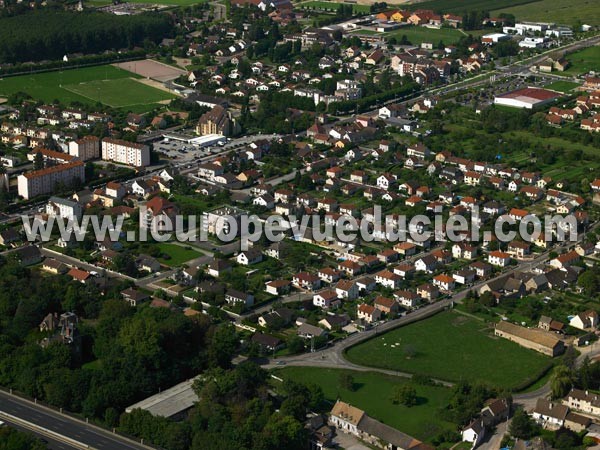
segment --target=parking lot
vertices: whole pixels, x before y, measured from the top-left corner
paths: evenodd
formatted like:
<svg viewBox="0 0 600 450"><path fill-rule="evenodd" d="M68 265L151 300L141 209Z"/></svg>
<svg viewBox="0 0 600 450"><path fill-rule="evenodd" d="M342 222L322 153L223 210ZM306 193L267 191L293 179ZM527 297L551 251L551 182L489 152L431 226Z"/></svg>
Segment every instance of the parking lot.
<svg viewBox="0 0 600 450"><path fill-rule="evenodd" d="M227 142L222 145L218 144L202 147L183 141L171 139L162 139L153 143L154 151L160 153L170 160L175 165L180 167L189 165L222 153L239 150L253 142L262 139L272 140L280 136L276 135L256 135L254 136L248 136L232 139L227 139Z"/></svg>
<svg viewBox="0 0 600 450"><path fill-rule="evenodd" d="M217 145L208 147L201 148L183 141L168 139L162 139L162 140L154 142L153 146L155 151L164 155L171 160L178 163L184 163L188 162L211 155L213 151L222 150L222 147Z"/></svg>

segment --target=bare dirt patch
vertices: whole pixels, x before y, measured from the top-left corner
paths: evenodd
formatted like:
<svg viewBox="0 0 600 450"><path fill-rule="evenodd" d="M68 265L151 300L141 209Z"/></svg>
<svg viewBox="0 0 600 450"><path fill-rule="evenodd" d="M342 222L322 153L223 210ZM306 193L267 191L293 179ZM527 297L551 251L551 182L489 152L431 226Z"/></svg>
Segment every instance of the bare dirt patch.
<svg viewBox="0 0 600 450"><path fill-rule="evenodd" d="M186 71L154 60L147 59L145 60L131 61L113 64L114 67L120 68L139 75L147 79L150 79L162 82L173 80L186 73Z"/></svg>

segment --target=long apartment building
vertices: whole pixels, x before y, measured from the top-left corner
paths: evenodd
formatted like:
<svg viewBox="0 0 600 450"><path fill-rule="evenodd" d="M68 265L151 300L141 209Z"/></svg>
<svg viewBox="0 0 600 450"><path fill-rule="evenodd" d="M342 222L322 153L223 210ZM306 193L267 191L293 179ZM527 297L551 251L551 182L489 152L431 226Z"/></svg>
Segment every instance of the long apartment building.
<svg viewBox="0 0 600 450"><path fill-rule="evenodd" d="M91 160L92 159L96 159L100 157L100 139L95 136L89 135L77 140L71 141L69 144L69 154L83 161Z"/></svg>
<svg viewBox="0 0 600 450"><path fill-rule="evenodd" d="M63 152L49 149L41 147L37 147L31 152L27 156L29 161L34 161L37 153L41 154L45 165L52 165L69 163L74 161L75 157Z"/></svg>
<svg viewBox="0 0 600 450"><path fill-rule="evenodd" d="M102 159L132 166L139 167L143 167L150 164L150 148L146 145L140 144L127 141L109 138L102 139Z"/></svg>
<svg viewBox="0 0 600 450"><path fill-rule="evenodd" d="M64 164L57 165L19 175L18 180L18 194L24 198L29 199L39 195L53 193L57 185L61 184L65 186L70 186L76 181L85 182L85 169L83 161L75 161Z"/></svg>

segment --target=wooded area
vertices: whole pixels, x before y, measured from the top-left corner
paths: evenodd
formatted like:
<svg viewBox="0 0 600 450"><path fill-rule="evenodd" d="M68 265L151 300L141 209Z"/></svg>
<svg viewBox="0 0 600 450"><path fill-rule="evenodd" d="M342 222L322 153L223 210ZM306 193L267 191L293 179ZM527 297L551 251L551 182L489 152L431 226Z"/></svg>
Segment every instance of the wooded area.
<svg viewBox="0 0 600 450"><path fill-rule="evenodd" d="M140 45L147 39L156 43L170 34L173 26L169 17L165 14L142 14L130 16L118 16L96 12L43 11L45 12L33 12L0 19L0 63L18 63L16 62L62 59L65 54L80 53L88 54L102 52L106 50L128 48Z"/></svg>

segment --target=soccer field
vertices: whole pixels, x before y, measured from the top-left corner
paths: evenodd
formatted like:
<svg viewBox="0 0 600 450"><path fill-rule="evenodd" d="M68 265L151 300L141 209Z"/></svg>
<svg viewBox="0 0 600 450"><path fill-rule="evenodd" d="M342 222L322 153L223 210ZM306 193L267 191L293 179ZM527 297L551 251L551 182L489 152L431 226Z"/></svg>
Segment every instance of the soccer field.
<svg viewBox="0 0 600 450"><path fill-rule="evenodd" d="M358 35L362 34L369 35L378 35L389 39L395 37L399 42L404 34L413 45L419 45L423 42L430 42L436 47L441 40L446 45L454 44L458 42L460 38L465 35L459 30L451 28L443 28L439 29L414 26L404 26L399 29L384 33L380 33L372 30L359 30L348 34L351 35L355 34Z"/></svg>
<svg viewBox="0 0 600 450"><path fill-rule="evenodd" d="M168 93L136 81L140 77L125 70L109 65L92 67L10 77L0 79L0 96L5 97L18 92L25 92L33 98L46 102L57 100L65 104L73 102L79 102L89 104L100 102L108 106L123 107L136 112L142 112L150 110L157 106L160 102L175 97Z"/></svg>
<svg viewBox="0 0 600 450"><path fill-rule="evenodd" d="M111 107L118 108L139 105L152 105L173 98L171 94L146 85L131 78L124 78L122 79L96 80L75 84L63 85L62 88L96 102L100 102Z"/></svg>
<svg viewBox="0 0 600 450"><path fill-rule="evenodd" d="M348 350L347 356L350 361L362 365L420 374L443 380L454 381L464 380L484 382L498 387L513 388L527 381L534 382L551 362L550 358L534 351L523 348L515 343L493 336L493 330L485 322L451 311L438 314L432 317L386 333Z"/></svg>

